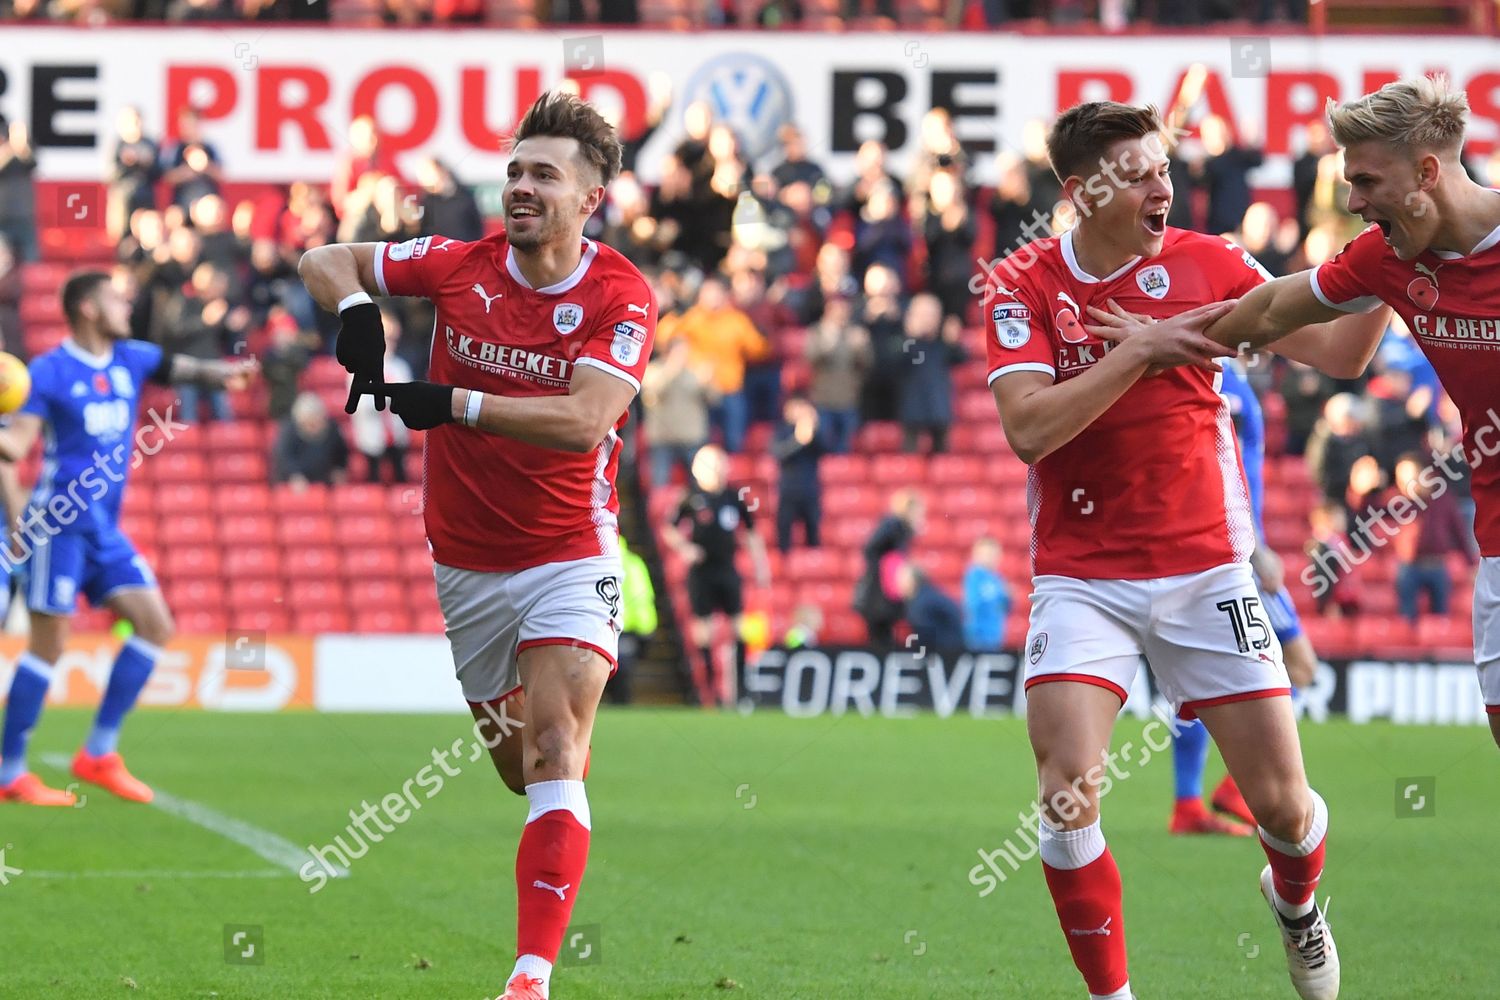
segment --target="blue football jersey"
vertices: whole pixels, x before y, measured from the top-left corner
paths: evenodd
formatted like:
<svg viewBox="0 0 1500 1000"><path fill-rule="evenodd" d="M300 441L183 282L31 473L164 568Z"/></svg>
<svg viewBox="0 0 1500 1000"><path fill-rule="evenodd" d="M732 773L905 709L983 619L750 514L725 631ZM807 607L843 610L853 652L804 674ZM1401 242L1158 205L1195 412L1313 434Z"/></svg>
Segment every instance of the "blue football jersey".
<svg viewBox="0 0 1500 1000"><path fill-rule="evenodd" d="M27 513L64 532L113 531L117 526L125 485L135 449L135 432L142 386L162 365L163 353L158 345L137 340L115 341L111 355L99 358L84 351L69 339L57 348L34 359L29 367L33 388L20 412L38 415L44 422L44 461ZM30 514L45 507L47 514Z"/></svg>
<svg viewBox="0 0 1500 1000"><path fill-rule="evenodd" d="M1240 447L1257 537L1264 538L1263 509L1264 419L1262 407L1244 372L1237 361L1224 362L1220 392L1227 400Z"/></svg>

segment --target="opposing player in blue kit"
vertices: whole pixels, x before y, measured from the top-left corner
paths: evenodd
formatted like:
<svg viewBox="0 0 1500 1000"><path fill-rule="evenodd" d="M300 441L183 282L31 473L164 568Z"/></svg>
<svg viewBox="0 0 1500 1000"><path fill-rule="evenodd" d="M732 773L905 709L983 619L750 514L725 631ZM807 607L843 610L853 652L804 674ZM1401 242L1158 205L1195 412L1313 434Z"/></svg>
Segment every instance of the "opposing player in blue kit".
<svg viewBox="0 0 1500 1000"><path fill-rule="evenodd" d="M50 788L27 769L26 749L66 642L78 594L128 620L135 630L116 657L93 729L72 762L73 775L133 801L151 801L152 790L130 774L116 748L123 719L133 707L173 629L173 621L150 568L118 526L128 471L188 426L174 421L172 410L148 412L151 422L137 430L141 388L147 380L241 389L255 373L256 362L205 360L167 353L156 344L129 339L130 301L103 271L73 274L65 283L60 297L71 335L59 347L34 359L29 368L33 388L24 406L0 432L0 461L15 462L26 456L40 435L45 439L41 473L2 561L14 566L31 617L28 649L17 661L0 734L0 801L60 806L73 804L73 793Z"/></svg>
<svg viewBox="0 0 1500 1000"><path fill-rule="evenodd" d="M1241 453L1258 543L1250 558L1260 592L1262 606L1282 648L1285 666L1294 689L1310 684L1318 662L1309 638L1304 633L1294 604L1284 585L1281 559L1266 544L1263 517L1264 460L1264 418L1261 404L1248 380L1239 359L1224 362L1220 393L1227 399ZM1223 834L1249 837L1255 833L1255 820L1232 778L1227 773L1211 797L1212 809L1227 816L1217 816L1203 804L1203 778L1210 736L1201 721L1196 719L1174 730L1175 802L1168 829L1174 834Z"/></svg>

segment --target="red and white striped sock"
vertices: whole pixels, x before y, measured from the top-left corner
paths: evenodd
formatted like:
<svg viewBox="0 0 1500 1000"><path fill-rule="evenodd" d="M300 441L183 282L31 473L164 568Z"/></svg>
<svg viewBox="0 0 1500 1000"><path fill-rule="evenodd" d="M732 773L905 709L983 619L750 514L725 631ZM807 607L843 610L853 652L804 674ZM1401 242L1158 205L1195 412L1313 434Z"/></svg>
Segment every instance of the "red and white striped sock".
<svg viewBox="0 0 1500 1000"><path fill-rule="evenodd" d="M1055 830L1041 823L1039 851L1047 884L1075 964L1082 975L1093 1000L1130 997L1123 915L1123 895L1120 875L1097 822L1078 830Z"/></svg>
<svg viewBox="0 0 1500 1000"><path fill-rule="evenodd" d="M517 962L511 976L521 972L541 981L544 996L568 924L588 858L591 818L583 781L555 780L535 783L525 786L531 808L518 847L516 866L518 901Z"/></svg>
<svg viewBox="0 0 1500 1000"><path fill-rule="evenodd" d="M1323 870L1328 819L1326 804L1318 792L1309 789L1313 805L1313 818L1308 833L1299 843L1281 841L1262 828L1258 828L1260 839L1272 869L1274 893L1273 900L1278 911L1289 920L1295 920L1311 913L1315 906L1314 895Z"/></svg>

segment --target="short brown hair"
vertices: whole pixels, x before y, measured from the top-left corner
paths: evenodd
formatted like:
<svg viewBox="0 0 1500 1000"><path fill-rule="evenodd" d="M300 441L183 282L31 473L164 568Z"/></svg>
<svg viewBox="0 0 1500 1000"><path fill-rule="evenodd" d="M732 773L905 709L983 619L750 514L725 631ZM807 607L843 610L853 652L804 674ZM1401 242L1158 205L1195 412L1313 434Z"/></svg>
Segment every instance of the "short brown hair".
<svg viewBox="0 0 1500 1000"><path fill-rule="evenodd" d="M111 283L111 276L104 271L86 270L73 273L67 278L60 291L61 305L66 319L71 326L75 326L82 320L82 305L93 298L100 288Z"/></svg>
<svg viewBox="0 0 1500 1000"><path fill-rule="evenodd" d="M511 140L511 148L528 138L542 136L572 138L578 142L581 157L599 174L600 183L607 186L620 172L623 148L614 129L592 105L577 96L557 91L543 93L528 110L514 131Z"/></svg>
<svg viewBox="0 0 1500 1000"><path fill-rule="evenodd" d="M1097 166L1113 143L1125 139L1134 139L1162 131L1163 127L1158 110L1152 105L1138 107L1111 101L1081 103L1065 112L1054 122L1047 139L1048 156L1055 174L1061 182Z"/></svg>

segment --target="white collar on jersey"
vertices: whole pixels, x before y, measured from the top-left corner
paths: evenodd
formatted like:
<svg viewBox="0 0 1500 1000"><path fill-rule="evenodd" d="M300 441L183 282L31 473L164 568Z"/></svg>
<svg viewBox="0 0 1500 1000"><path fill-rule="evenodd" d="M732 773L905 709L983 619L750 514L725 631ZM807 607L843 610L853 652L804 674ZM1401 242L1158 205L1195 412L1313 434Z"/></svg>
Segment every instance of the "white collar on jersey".
<svg viewBox="0 0 1500 1000"><path fill-rule="evenodd" d="M583 238L584 249L579 263L575 270L562 280L551 285L534 290L541 294L561 294L574 288L583 278L597 253L598 247L591 239ZM522 274L515 259L513 248L507 245L506 266L511 278L527 289L533 288Z"/></svg>
<svg viewBox="0 0 1500 1000"><path fill-rule="evenodd" d="M1500 244L1500 227L1496 227L1467 254L1460 253L1453 251L1433 250L1433 255L1446 260L1457 260L1465 257L1478 255Z"/></svg>
<svg viewBox="0 0 1500 1000"><path fill-rule="evenodd" d="M1061 251L1072 275L1080 282L1091 284L1111 281L1123 275L1143 259L1138 255L1132 258L1113 273L1103 278L1095 277L1083 269L1077 260L1072 238L1075 230L1070 229L1061 236L1060 241Z"/></svg>
<svg viewBox="0 0 1500 1000"><path fill-rule="evenodd" d="M105 370L115 359L115 352L113 347L108 355L104 356L97 355L85 350L71 337L66 337L61 341L61 345L64 350L78 360L98 370Z"/></svg>

